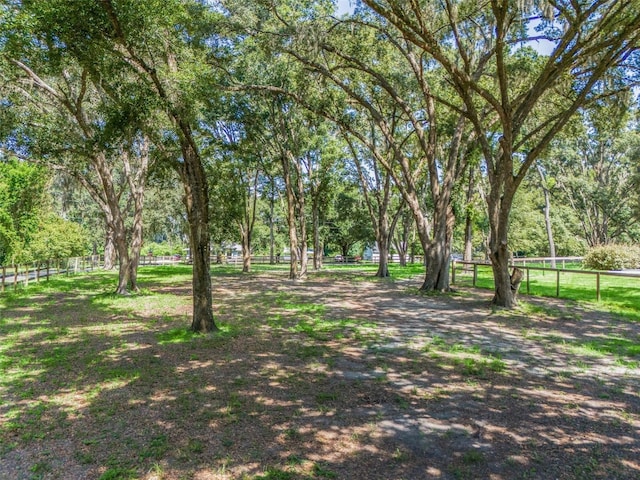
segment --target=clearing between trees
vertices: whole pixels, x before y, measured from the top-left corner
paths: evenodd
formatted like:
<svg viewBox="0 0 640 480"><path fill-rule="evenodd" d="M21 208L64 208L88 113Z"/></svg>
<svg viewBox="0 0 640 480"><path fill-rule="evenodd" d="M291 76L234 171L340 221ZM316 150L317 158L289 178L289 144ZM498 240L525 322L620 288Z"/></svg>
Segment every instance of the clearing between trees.
<svg viewBox="0 0 640 480"><path fill-rule="evenodd" d="M525 297L518 311L491 310L491 292L463 288L451 295L419 295L419 280L379 280L355 271L326 271L299 282L288 281L284 271L243 274L213 269L214 314L222 332L205 336L187 333L192 308L188 267L157 267L140 269L141 294L124 298L108 293L113 286L113 274L97 273L78 279L60 279L47 288L5 296L0 316L0 479L330 479L569 479L582 478L631 479L640 477L640 325L566 301Z"/></svg>

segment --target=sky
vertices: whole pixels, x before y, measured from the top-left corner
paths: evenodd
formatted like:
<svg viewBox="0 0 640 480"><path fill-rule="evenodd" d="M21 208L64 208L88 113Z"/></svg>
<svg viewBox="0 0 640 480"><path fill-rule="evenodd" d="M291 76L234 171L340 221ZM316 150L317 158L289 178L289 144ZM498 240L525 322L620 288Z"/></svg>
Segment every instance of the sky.
<svg viewBox="0 0 640 480"><path fill-rule="evenodd" d="M543 55L548 55L552 52L554 45L552 42L546 41L538 41L534 42L531 42L531 47L539 53ZM355 6L355 1L351 0L337 0L336 15L342 15L348 13L352 13ZM534 23L529 25L529 34L534 37L537 33L534 31L536 24Z"/></svg>
<svg viewBox="0 0 640 480"><path fill-rule="evenodd" d="M336 13L339 15L352 12L355 5L349 0L337 0L337 6Z"/></svg>

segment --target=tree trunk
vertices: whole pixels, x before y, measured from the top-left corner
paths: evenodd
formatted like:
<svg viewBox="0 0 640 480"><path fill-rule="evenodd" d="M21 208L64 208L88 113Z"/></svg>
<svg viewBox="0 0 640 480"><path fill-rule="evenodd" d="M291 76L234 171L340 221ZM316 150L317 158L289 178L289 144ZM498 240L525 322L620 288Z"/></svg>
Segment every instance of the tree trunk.
<svg viewBox="0 0 640 480"><path fill-rule="evenodd" d="M544 190L545 204L544 214L545 218L545 224L548 241L549 245L549 249L551 260L551 268L556 268L556 251L552 228L550 212L551 208L550 197L549 191L545 188Z"/></svg>
<svg viewBox="0 0 640 480"><path fill-rule="evenodd" d="M289 234L290 256L290 264L289 279L294 280L299 278L298 259L299 246L296 225L296 202L295 195L292 183L290 163L288 155L282 155L283 175L285 183L285 188L287 204L287 218Z"/></svg>
<svg viewBox="0 0 640 480"><path fill-rule="evenodd" d="M297 214L297 227L299 228L300 260L300 270L298 274L298 278L302 278L306 277L308 270L307 232L306 229L305 204L305 189L302 168L300 161L295 162L297 182L297 189L295 197L296 198Z"/></svg>
<svg viewBox="0 0 640 480"><path fill-rule="evenodd" d="M467 192L466 201L467 205L465 219L464 241L463 262L471 262L473 259L473 221L471 209L475 187L475 170L472 166L469 171L469 182ZM465 270L472 266L465 265Z"/></svg>
<svg viewBox="0 0 640 480"><path fill-rule="evenodd" d="M551 259L551 268L556 268L556 259L555 261L556 253L555 244L553 235L550 210L551 212L551 206L550 193L547 184L543 168L538 164L538 169L541 179L541 184L544 196L545 202L544 214L545 220L545 225L549 247L549 251Z"/></svg>
<svg viewBox="0 0 640 480"><path fill-rule="evenodd" d="M312 212L313 234L313 246L314 252L313 263L313 267L315 271L322 269L322 248L320 236L320 218L319 205L318 200L314 196L312 204Z"/></svg>
<svg viewBox="0 0 640 480"><path fill-rule="evenodd" d="M517 303L516 299L513 295L511 276L509 273L509 253L505 242L498 248L492 250L490 254L495 285L495 290L494 297L492 301L494 305L510 308L514 307Z"/></svg>
<svg viewBox="0 0 640 480"><path fill-rule="evenodd" d="M218 330L213 317L211 280L210 271L209 201L208 185L204 169L197 152L188 140L183 137L182 142L183 165L182 172L185 188L185 199L190 236L190 240L193 268L192 286L193 290L193 314L191 331L204 333ZM183 125L183 131L188 128Z"/></svg>
<svg viewBox="0 0 640 480"><path fill-rule="evenodd" d="M379 214L377 220L377 228L375 228L376 238L380 255L379 257L378 268L375 277L386 278L390 276L388 265L389 261L390 239L393 232L389 224L388 211L388 197L386 203L383 196L383 201L379 201L378 208L378 212Z"/></svg>
<svg viewBox="0 0 640 480"><path fill-rule="evenodd" d="M130 292L128 290L130 279L130 264L129 253L126 240L126 233L124 230L124 224L121 228L114 228L114 242L118 256L119 272L118 284L115 293L121 295L126 295Z"/></svg>
<svg viewBox="0 0 640 480"><path fill-rule="evenodd" d="M140 145L138 163L139 169L134 173L129 160L129 154L126 150L122 152L122 157L125 175L129 184L130 194L133 199L134 210L130 244L129 261L129 278L128 287L129 291L138 292L137 277L140 256L143 240L143 219L144 193L149 162L149 142L147 138L144 138Z"/></svg>
<svg viewBox="0 0 640 480"><path fill-rule="evenodd" d="M249 273L251 268L251 235L249 231L243 229L242 234L242 248L243 264L242 273Z"/></svg>
<svg viewBox="0 0 640 480"><path fill-rule="evenodd" d="M407 260L409 240L413 219L409 213L405 211L404 207L402 205L394 217L391 228L390 237L394 239L393 242L394 246L398 253L400 266L404 268L407 264ZM398 221L400 221L401 230L398 233Z"/></svg>
<svg viewBox="0 0 640 480"><path fill-rule="evenodd" d="M521 269L514 267L510 276L510 279L512 294L514 301L517 302L518 294L520 286L524 276L523 272Z"/></svg>
<svg viewBox="0 0 640 480"><path fill-rule="evenodd" d="M128 287L130 291L138 292L139 290L137 283L137 276L141 250L142 246L143 236L142 205L142 197L136 201L136 204L132 231L131 234L131 247L129 259L129 283Z"/></svg>
<svg viewBox="0 0 640 480"><path fill-rule="evenodd" d="M439 210L435 211L436 216L433 227L433 238L425 247L426 268L425 279L420 289L422 291L448 291L450 288L449 270L450 262L452 237L455 220L451 206L449 204L447 211L442 215Z"/></svg>
<svg viewBox="0 0 640 480"><path fill-rule="evenodd" d="M378 241L379 258L378 267L375 277L386 278L390 276L388 267L389 247L388 238L381 237Z"/></svg>
<svg viewBox="0 0 640 480"><path fill-rule="evenodd" d="M270 255L270 264L272 265L276 263L275 252L275 239L274 226L275 201L273 189L270 194L269 203L269 227L270 249L269 251ZM275 189L275 187L272 183L272 188Z"/></svg>
<svg viewBox="0 0 640 480"><path fill-rule="evenodd" d="M473 259L473 230L471 214L468 211L465 220L465 229L464 242L463 261L465 262L471 262ZM465 266L466 269L469 266Z"/></svg>
<svg viewBox="0 0 640 480"><path fill-rule="evenodd" d="M104 261L103 268L106 270L112 270L115 266L117 258L117 253L115 248L114 239L114 234L112 229L108 226L106 226L106 230L104 252Z"/></svg>
<svg viewBox="0 0 640 480"><path fill-rule="evenodd" d="M492 303L497 306L511 308L518 304L513 294L511 278L509 271L510 253L508 247L508 231L509 215L515 191L514 189L505 189L500 196L500 191L492 186L491 193L488 198L489 221L490 225L489 250L489 256L491 260L495 287L495 292Z"/></svg>

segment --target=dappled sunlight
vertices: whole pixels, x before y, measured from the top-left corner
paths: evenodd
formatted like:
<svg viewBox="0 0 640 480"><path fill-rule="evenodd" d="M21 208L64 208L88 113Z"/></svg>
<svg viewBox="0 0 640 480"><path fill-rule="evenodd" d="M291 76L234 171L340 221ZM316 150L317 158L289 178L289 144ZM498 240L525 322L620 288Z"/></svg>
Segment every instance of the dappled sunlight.
<svg viewBox="0 0 640 480"><path fill-rule="evenodd" d="M191 360L185 365L177 366L175 370L176 374L181 374L189 370L195 370L200 369L211 368L214 364L213 360L205 361L201 361Z"/></svg>
<svg viewBox="0 0 640 480"><path fill-rule="evenodd" d="M146 295L120 300L106 296L97 302L68 293L57 300L69 306L54 317L47 309L3 317L0 332L9 340L0 351L3 373L0 413L0 451L6 466L0 466L0 477L14 464L47 462L54 471L58 460L40 457L43 450L52 450L70 466L71 478L95 478L121 468L144 480L271 478L311 479L480 478L507 480L526 474L533 478L605 478L606 470L621 479L637 477L640 454L637 352L639 326L592 311L578 309L572 317L559 301L543 312L491 312L487 295L471 292L461 297L417 295L402 282L349 281L310 276L305 282L283 282L279 274L242 275L226 274L214 280L215 318L226 329L219 335L192 335L184 308L190 302L189 289L157 280L163 295Z"/></svg>

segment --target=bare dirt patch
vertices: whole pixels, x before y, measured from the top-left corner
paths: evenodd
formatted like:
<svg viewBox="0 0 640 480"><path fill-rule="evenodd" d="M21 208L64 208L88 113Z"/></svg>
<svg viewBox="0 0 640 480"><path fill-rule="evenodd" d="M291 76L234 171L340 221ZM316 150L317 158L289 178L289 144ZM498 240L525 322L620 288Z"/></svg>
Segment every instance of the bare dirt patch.
<svg viewBox="0 0 640 480"><path fill-rule="evenodd" d="M423 296L414 291L415 282L352 279L347 275L314 275L304 282L291 282L276 274L215 276L216 319L224 326L222 335L187 336L190 296L183 286L148 285L155 294L111 304L69 292L40 297L40 307L16 305L2 313L2 376L0 414L0 479L56 478L227 479L395 479L640 478L639 325L561 301L525 299L528 305L516 312L491 311L487 292L463 290L456 295Z"/></svg>

